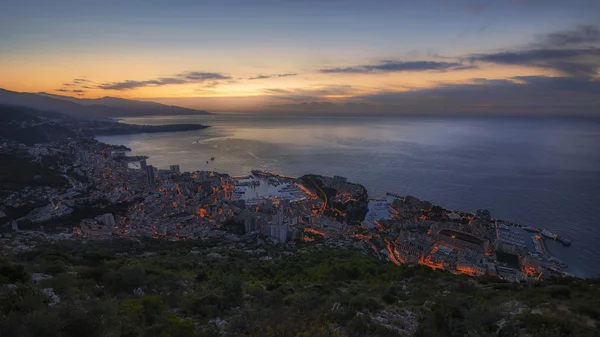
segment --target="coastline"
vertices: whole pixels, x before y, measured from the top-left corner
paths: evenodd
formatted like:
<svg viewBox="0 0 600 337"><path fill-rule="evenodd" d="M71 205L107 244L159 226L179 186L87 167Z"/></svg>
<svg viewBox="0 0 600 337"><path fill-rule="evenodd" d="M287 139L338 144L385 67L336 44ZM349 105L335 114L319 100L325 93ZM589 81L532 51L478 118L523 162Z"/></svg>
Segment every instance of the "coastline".
<svg viewBox="0 0 600 337"><path fill-rule="evenodd" d="M596 249L591 238L598 231L590 226L590 209L594 209L593 196L595 185L587 171L577 176L563 170L575 165L565 164L572 156L559 156L551 164L544 161L551 152L545 151L543 158L531 157L522 163L512 160L518 154L536 150L531 142L519 136L526 127L536 127L530 124L512 123L500 126L508 132L516 132L518 142L499 151L490 146L505 145L505 138L483 138L476 136L454 138L451 150L424 135L433 126L427 121L405 125L400 123L387 126L387 120L377 120L363 127L352 121L315 128L314 122L252 119L245 121L224 117L208 123L215 127L203 132L178 134L102 137L98 139L111 144L125 144L133 149L132 154L149 155L148 163L167 170L171 164L180 164L182 171L209 170L235 175L247 175L252 168L265 169L297 178L308 172L329 176L342 173L350 180L364 185L373 197L382 196L388 191L418 196L449 209L474 212L478 208L488 208L496 218L526 226L542 227L573 240L573 248L568 248L557 242L546 241L551 254L568 263L572 273L579 276L597 275ZM433 125L443 130L444 138L453 136L453 130L488 126L478 120L468 124L446 121ZM143 124L189 122L205 123L203 119L139 119L131 122ZM557 126L556 131L590 131L570 124L565 128ZM374 153L368 149L372 145L381 146L382 153ZM585 168L588 163L575 160L579 168ZM359 132L360 136L346 135L347 130ZM318 135L318 139L307 139L307 135ZM431 156L442 152L446 151L443 157ZM344 153L339 153L340 148L349 149ZM547 208L556 203L562 207ZM536 165L550 165L547 169ZM385 137L385 143L376 140ZM447 172L457 172L453 177ZM522 231L513 226L512 231ZM206 163L213 156L215 161ZM410 147L402 145L410 142Z"/></svg>
<svg viewBox="0 0 600 337"><path fill-rule="evenodd" d="M179 132L201 130L211 127L200 124L181 124L159 125L141 125L121 123L110 123L110 125L105 124L103 125L94 125L86 129L94 136L110 136L123 135L147 133Z"/></svg>

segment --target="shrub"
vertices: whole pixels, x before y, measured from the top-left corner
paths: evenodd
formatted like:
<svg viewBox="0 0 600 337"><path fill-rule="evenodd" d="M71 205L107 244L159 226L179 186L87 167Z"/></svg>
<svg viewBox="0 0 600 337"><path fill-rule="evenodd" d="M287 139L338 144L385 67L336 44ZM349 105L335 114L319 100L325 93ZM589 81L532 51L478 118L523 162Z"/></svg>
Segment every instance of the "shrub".
<svg viewBox="0 0 600 337"><path fill-rule="evenodd" d="M25 268L21 265L13 265L3 262L5 261L0 261L0 284L12 283L21 282L25 282L29 279L29 275L25 270Z"/></svg>

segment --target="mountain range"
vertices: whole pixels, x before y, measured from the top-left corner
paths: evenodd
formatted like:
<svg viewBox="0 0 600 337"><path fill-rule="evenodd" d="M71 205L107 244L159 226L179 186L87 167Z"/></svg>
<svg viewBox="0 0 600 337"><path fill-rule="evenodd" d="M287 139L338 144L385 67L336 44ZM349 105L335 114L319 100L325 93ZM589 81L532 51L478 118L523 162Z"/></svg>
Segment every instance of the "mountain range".
<svg viewBox="0 0 600 337"><path fill-rule="evenodd" d="M198 110L162 104L153 102L132 100L113 97L104 97L96 99L86 99L57 95L46 93L32 93L18 92L2 89L0 89L0 104L28 107L48 111L55 111L79 119L98 119L128 117L159 115L206 115L211 113L203 110Z"/></svg>

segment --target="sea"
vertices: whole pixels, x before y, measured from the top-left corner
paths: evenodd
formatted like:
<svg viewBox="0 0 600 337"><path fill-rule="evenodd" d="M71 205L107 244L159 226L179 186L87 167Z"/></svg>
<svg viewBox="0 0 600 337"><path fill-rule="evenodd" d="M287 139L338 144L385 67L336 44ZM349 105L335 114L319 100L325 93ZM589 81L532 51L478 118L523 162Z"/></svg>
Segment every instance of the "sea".
<svg viewBox="0 0 600 337"><path fill-rule="evenodd" d="M217 114L206 116L162 116L127 118L121 122L147 125L198 123L211 127L197 131L97 137L102 142L124 145L132 149L131 155L148 155L148 163L162 169L178 163L183 171L212 170L233 175L246 175L253 169L262 169L290 176L300 176L308 173L343 176L366 187L370 197L383 197L386 192L415 196L446 208L470 212L485 208L496 218L543 228L572 240L570 248L549 240L545 240L550 253L568 264L568 271L576 276L589 277L600 275L600 119L587 118L463 117L400 117L237 114ZM523 232L523 236L528 242L531 234Z"/></svg>

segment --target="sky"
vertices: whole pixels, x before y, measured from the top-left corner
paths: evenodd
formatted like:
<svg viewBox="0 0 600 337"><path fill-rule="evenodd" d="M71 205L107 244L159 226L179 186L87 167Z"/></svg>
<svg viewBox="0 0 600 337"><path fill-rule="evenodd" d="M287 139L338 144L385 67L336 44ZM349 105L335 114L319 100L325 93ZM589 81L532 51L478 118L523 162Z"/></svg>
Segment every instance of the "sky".
<svg viewBox="0 0 600 337"><path fill-rule="evenodd" d="M600 114L600 1L596 0L446 0L396 1L316 0L291 1L113 0L93 1L52 0L3 0L0 16L0 88L25 92L45 92L82 98L117 97L146 100L212 111L327 112L431 114L455 113L482 114Z"/></svg>

